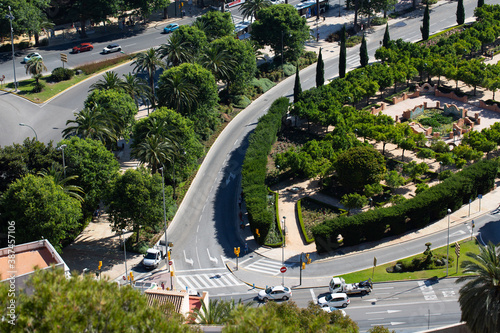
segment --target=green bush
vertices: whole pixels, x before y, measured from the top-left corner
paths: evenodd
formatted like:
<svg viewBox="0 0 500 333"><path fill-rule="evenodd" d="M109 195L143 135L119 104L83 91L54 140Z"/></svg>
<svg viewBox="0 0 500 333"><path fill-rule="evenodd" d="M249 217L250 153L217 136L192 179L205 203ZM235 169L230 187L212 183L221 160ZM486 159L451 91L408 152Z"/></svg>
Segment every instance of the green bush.
<svg viewBox="0 0 500 333"><path fill-rule="evenodd" d="M283 67L283 69L284 75L288 77L289 76L294 75L296 71L296 67L292 64L286 63Z"/></svg>
<svg viewBox="0 0 500 333"><path fill-rule="evenodd" d="M426 190L411 199L404 201L400 205L372 210L353 216L344 216L333 219L327 220L313 228L313 233L318 253L336 249L337 237L340 233L344 238L344 245L349 246L365 241L377 240L390 235L399 235L410 230L418 229L424 227L430 223L446 216L448 208L454 211L469 202L469 198L475 197L479 194L488 192L493 188L498 169L498 161L493 160L482 160L449 177L441 183Z"/></svg>
<svg viewBox="0 0 500 333"><path fill-rule="evenodd" d="M32 92L34 93L38 93L42 91L45 86L40 80L39 82L35 82L33 86Z"/></svg>
<svg viewBox="0 0 500 333"><path fill-rule="evenodd" d="M265 243L269 230L276 225L276 214L268 205L267 197L269 193L265 183L266 173L267 158L282 123L282 118L288 110L289 102L287 98L283 97L276 100L271 106L267 114L260 118L257 126L249 139L249 144L242 167L242 179L241 184L249 218L250 226L255 238L261 244ZM259 229L258 235L255 229Z"/></svg>
<svg viewBox="0 0 500 333"><path fill-rule="evenodd" d="M73 77L74 73L73 69L58 67L52 71L51 76L51 80L57 82L68 80L69 80Z"/></svg>
<svg viewBox="0 0 500 333"><path fill-rule="evenodd" d="M362 40L362 36L355 35L350 37L346 40L346 47L348 48L353 47L358 44L360 44Z"/></svg>
<svg viewBox="0 0 500 333"><path fill-rule="evenodd" d="M371 24L375 26L382 25L386 24L387 22L387 18L379 17L375 17L371 20Z"/></svg>
<svg viewBox="0 0 500 333"><path fill-rule="evenodd" d="M149 247L149 245L147 241L141 240L139 242L135 243L136 235L135 231L131 236L127 238L126 243L126 247L127 251L143 254L146 254L147 250Z"/></svg>
<svg viewBox="0 0 500 333"><path fill-rule="evenodd" d="M260 93L264 93L276 85L275 83L270 80L266 78L256 79L255 77L253 80L252 78L251 84L256 87L259 91Z"/></svg>
<svg viewBox="0 0 500 333"><path fill-rule="evenodd" d="M234 97L233 105L235 107L243 109L250 105L252 101L246 96L244 95L238 95Z"/></svg>
<svg viewBox="0 0 500 333"><path fill-rule="evenodd" d="M88 63L82 65L77 68L78 69L83 71L87 75L95 73L114 65L117 64L130 60L130 56L128 55L118 55L120 56L105 59L105 60Z"/></svg>

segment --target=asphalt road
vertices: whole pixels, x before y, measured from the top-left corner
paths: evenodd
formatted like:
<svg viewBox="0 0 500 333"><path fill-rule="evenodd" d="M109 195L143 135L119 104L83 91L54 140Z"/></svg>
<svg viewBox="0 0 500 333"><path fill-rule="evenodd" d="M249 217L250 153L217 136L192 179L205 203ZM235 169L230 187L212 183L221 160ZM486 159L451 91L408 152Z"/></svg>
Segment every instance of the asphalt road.
<svg viewBox="0 0 500 333"><path fill-rule="evenodd" d="M398 332L414 332L456 323L460 320L460 309L457 301L461 284L455 284L456 278L438 280L434 279L419 281L406 281L375 284L372 293L363 297L359 296L352 296L350 305L344 310L358 325L362 333L377 325L382 325ZM318 298L328 293L328 288L294 289L292 300L300 307L307 307L310 301L316 304ZM245 303L253 302L253 306L264 306L264 303L258 301L257 296L258 290L248 290L247 292L236 294L211 295L211 297L226 300L241 300Z"/></svg>

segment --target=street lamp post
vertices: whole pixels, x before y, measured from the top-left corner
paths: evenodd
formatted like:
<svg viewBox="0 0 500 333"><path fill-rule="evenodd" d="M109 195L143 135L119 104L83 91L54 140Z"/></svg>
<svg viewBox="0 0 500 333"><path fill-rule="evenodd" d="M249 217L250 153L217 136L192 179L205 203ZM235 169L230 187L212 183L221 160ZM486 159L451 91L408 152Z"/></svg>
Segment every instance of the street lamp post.
<svg viewBox="0 0 500 333"><path fill-rule="evenodd" d="M25 126L30 128L34 132L36 141L38 141L37 134L33 127L31 127L31 126L24 123L19 123L20 126Z"/></svg>
<svg viewBox="0 0 500 333"><path fill-rule="evenodd" d="M58 151L62 151L63 165L63 172L64 178L66 178L65 161L64 150L67 146L68 145L64 144L58 147L57 148Z"/></svg>
<svg viewBox="0 0 500 333"><path fill-rule="evenodd" d="M165 242L166 252L169 252L168 251L168 247L167 228L166 216L165 199L164 182L163 165L162 167L158 169L161 170L162 179L162 183L163 203L163 214L164 218L165 238ZM165 262L170 272L170 266L168 262L167 263L168 257L167 253L165 255Z"/></svg>
<svg viewBox="0 0 500 333"><path fill-rule="evenodd" d="M128 278L127 262L126 255L126 244L124 236L125 229L122 229L122 237L124 249L124 257L125 273L125 277Z"/></svg>
<svg viewBox="0 0 500 333"><path fill-rule="evenodd" d="M448 277L449 259L449 253L450 235L450 219L451 209L449 209L447 210L448 214L448 223L447 240L447 261L446 266L447 264L446 271L446 276Z"/></svg>
<svg viewBox="0 0 500 333"><path fill-rule="evenodd" d="M14 42L13 33L12 20L16 19L15 18L12 14L11 11L11 7L9 6L8 5L9 13L10 14L6 15L6 18L10 20L11 39L12 53L13 66L14 82L15 91L17 92L17 88L18 84L17 83L15 67L15 57Z"/></svg>
<svg viewBox="0 0 500 333"><path fill-rule="evenodd" d="M285 264L284 261L284 250L286 243L286 216L283 216L282 222L283 226L283 230L282 234L283 236L282 253L282 266L283 268ZM284 273L282 273L282 286L284 286Z"/></svg>

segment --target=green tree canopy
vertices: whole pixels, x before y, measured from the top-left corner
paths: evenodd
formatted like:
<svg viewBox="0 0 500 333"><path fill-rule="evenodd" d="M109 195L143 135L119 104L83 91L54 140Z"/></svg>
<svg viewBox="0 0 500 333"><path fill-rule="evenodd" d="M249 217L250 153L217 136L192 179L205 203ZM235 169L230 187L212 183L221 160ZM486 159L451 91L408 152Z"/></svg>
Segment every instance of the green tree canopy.
<svg viewBox="0 0 500 333"><path fill-rule="evenodd" d="M186 43L184 46L188 53L192 55L193 58L195 58L205 49L208 44L208 40L206 34L196 26L182 25L178 29L173 32L172 35L179 39L181 43Z"/></svg>
<svg viewBox="0 0 500 333"><path fill-rule="evenodd" d="M11 183L1 200L1 224L6 232L7 221L14 221L16 230L16 243L23 243L37 240L43 238L48 239L55 248L60 252L62 247L61 242L71 236L76 236L71 233L78 229L82 214L80 202L63 191L60 187L55 184L54 180L51 176L41 177L29 174Z"/></svg>
<svg viewBox="0 0 500 333"><path fill-rule="evenodd" d="M297 11L292 5L281 4L271 6L263 9L258 12L259 20L252 24L251 38L261 46L270 46L273 50L275 55L280 54L283 48L284 61L296 61L304 51L304 43L309 37L309 30L305 19L300 16Z"/></svg>
<svg viewBox="0 0 500 333"><path fill-rule="evenodd" d="M362 189L367 184L372 184L381 180L386 171L385 161L383 155L373 148L368 146L361 146L351 148L338 156L335 168L337 172L339 182L347 188L357 190Z"/></svg>
<svg viewBox="0 0 500 333"><path fill-rule="evenodd" d="M159 232L163 227L163 211L162 180L159 174L152 175L142 167L138 169L128 169L124 174L117 177L111 185L105 200L108 205L108 211L110 219L114 229L119 230L126 228L133 230L136 234L136 242L138 242L140 230L145 229L154 232ZM176 207L175 203L171 198L171 187L166 187L165 192L167 220L171 219L175 213Z"/></svg>
<svg viewBox="0 0 500 333"><path fill-rule="evenodd" d="M27 288L21 291L16 296L16 315L15 326L10 324L7 320L9 311L6 306L2 307L1 315L7 319L0 322L0 332L22 332L28 327L35 332L55 333L60 332L122 332L126 331L143 332L184 332L197 331L194 327L183 324L185 318L176 313L173 305L148 304L147 298L135 289L127 287L120 288L114 283L104 280L95 280L94 275L75 276L69 279L60 268L52 268L37 271L27 284ZM0 300L1 304L7 304L11 298L8 294L8 284L0 284ZM32 292L27 292L28 287Z"/></svg>
<svg viewBox="0 0 500 333"><path fill-rule="evenodd" d="M233 36L235 27L232 21L231 14L230 12L210 11L205 14L197 18L194 25L204 32L209 42L227 36Z"/></svg>

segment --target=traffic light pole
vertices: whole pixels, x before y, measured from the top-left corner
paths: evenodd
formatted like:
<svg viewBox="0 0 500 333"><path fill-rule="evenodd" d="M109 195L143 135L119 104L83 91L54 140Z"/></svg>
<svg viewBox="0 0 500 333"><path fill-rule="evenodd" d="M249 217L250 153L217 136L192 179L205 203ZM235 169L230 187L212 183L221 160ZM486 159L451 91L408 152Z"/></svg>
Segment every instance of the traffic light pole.
<svg viewBox="0 0 500 333"><path fill-rule="evenodd" d="M303 251L300 256L300 274L299 285L303 284L302 283L302 274L303 258Z"/></svg>

